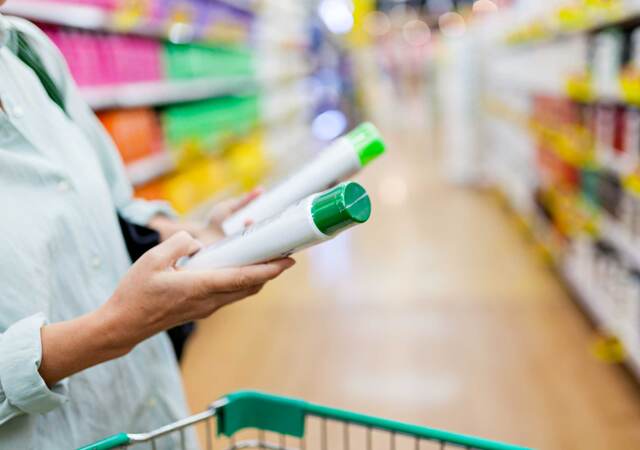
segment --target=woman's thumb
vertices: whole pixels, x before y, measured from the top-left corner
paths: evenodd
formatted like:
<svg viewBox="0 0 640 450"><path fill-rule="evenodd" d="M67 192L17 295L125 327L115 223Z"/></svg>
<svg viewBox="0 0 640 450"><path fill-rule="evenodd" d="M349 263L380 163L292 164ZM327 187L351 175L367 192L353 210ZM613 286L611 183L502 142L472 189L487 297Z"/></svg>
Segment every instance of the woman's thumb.
<svg viewBox="0 0 640 450"><path fill-rule="evenodd" d="M180 231L148 252L147 255L150 262L155 268L162 269L173 266L178 259L185 256L190 256L202 248L202 243L194 238L185 231Z"/></svg>

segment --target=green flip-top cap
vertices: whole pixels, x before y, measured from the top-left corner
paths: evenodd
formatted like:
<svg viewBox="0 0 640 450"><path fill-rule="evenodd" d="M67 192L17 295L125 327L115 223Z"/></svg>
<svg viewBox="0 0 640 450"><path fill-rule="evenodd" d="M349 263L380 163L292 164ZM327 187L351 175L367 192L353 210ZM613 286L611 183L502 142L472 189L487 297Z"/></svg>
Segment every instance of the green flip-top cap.
<svg viewBox="0 0 640 450"><path fill-rule="evenodd" d="M352 143L358 154L362 166L364 166L384 153L386 146L377 129L374 125L368 122L364 122L346 135L346 138Z"/></svg>
<svg viewBox="0 0 640 450"><path fill-rule="evenodd" d="M371 203L368 195L366 191L360 184L353 182L345 182L321 194L313 200L311 211L313 220L318 229L323 233L327 235L331 235L353 225L366 222L369 218L371 214Z"/></svg>

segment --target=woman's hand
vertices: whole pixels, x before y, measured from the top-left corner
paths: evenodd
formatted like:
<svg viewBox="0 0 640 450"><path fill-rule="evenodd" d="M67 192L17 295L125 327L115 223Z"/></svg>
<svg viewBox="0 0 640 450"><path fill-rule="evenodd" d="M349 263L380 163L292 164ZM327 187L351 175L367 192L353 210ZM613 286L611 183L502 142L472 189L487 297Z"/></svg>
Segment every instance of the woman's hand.
<svg viewBox="0 0 640 450"><path fill-rule="evenodd" d="M246 206L263 193L262 188L258 188L241 197L230 199L220 202L213 207L209 213L207 223L203 224L191 221L176 221L166 216L162 215L156 216L149 221L149 226L159 232L161 241L165 241L175 234L180 231L186 231L201 242L206 245L213 243L224 237L224 232L222 228L222 223L229 217ZM248 222L247 226L252 223Z"/></svg>
<svg viewBox="0 0 640 450"><path fill-rule="evenodd" d="M224 306L258 293L265 283L275 278L294 264L294 260L287 258L268 263L238 268L194 271L179 270L175 268L176 261L181 257L190 255L200 249L201 244L186 232L179 232L141 257L132 267L123 279L113 295L103 306L94 312L73 320L45 326L42 330L43 357L40 370L41 377L50 385L79 371L125 354L142 341L162 331L183 323L207 317Z"/></svg>
<svg viewBox="0 0 640 450"><path fill-rule="evenodd" d="M209 228L210 228L224 235L222 227L223 222L231 216L249 204L257 198L263 193L263 189L259 187L239 198L230 199L219 203L213 207L209 214L208 219ZM244 224L246 226L252 225L250 221Z"/></svg>
<svg viewBox="0 0 640 450"><path fill-rule="evenodd" d="M256 294L266 282L272 280L294 264L293 259L283 259L268 263L238 268L194 271L179 270L174 268L176 261L182 257L191 255L201 248L201 244L185 232L180 232L147 253L140 258L125 277L111 299L105 304L106 314L118 316L119 328L138 331L124 338L134 344L158 332L190 321L207 317L223 306Z"/></svg>

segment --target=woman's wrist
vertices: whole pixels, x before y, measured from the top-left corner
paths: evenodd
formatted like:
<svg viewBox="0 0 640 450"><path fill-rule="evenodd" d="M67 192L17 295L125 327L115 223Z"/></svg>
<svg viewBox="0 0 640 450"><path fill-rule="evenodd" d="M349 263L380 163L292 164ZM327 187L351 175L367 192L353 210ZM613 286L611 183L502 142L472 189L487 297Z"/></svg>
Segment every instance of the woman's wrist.
<svg viewBox="0 0 640 450"><path fill-rule="evenodd" d="M138 335L140 330L133 327L129 326L125 317L108 303L97 310L87 315L92 335L96 336L96 348L105 358L114 359L126 355L139 343L145 338Z"/></svg>
<svg viewBox="0 0 640 450"><path fill-rule="evenodd" d="M42 354L39 372L47 385L51 386L63 379L88 368L107 361L126 355L139 342L132 336L128 335L125 328L119 325L117 316L108 308L103 307L93 312L68 321L55 323L44 326L41 330Z"/></svg>

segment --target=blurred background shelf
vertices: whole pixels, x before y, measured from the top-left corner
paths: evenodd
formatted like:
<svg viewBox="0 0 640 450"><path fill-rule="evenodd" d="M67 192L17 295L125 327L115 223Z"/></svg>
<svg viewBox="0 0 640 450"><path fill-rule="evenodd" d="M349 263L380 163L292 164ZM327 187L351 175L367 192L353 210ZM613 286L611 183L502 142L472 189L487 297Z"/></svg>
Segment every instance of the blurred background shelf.
<svg viewBox="0 0 640 450"><path fill-rule="evenodd" d="M615 222L611 217L602 217L600 225L602 236L605 239L615 246L619 251L628 261L630 265L640 271L640 241L636 239L622 227Z"/></svg>
<svg viewBox="0 0 640 450"><path fill-rule="evenodd" d="M195 36L195 29L189 21L179 20L164 20L152 19L137 10L136 6L133 2L131 8L123 10L114 10L92 4L88 2L83 3L70 1L62 2L51 0L20 0L9 2L3 9L5 13L23 17L33 21L87 30L132 34L169 40L173 42L188 42L200 39ZM228 0L224 1L217 0L218 2L243 12L253 14L253 2Z"/></svg>
<svg viewBox="0 0 640 450"><path fill-rule="evenodd" d="M598 289L591 280L587 280L580 276L579 272L565 264L560 273L574 295L576 299L588 313L594 323L610 336L619 336L624 346L630 349L634 348L636 336L629 335L625 327L616 316L616 311L611 308L607 309L602 307L607 304L615 304L614 300L604 292ZM640 354L634 352L625 354L625 363L627 367L636 377L640 378Z"/></svg>
<svg viewBox="0 0 640 450"><path fill-rule="evenodd" d="M594 2L590 5L579 2L569 2L559 3L556 8L541 14L530 16L520 21L515 26L511 26L506 34L506 41L511 44L522 45L550 44L561 40L573 38L583 35L597 33L608 27L623 26L634 26L640 24L640 4L635 0L627 1Z"/></svg>
<svg viewBox="0 0 640 450"><path fill-rule="evenodd" d="M148 156L134 162L130 163L126 166L126 171L131 183L135 186L141 186L155 179L168 174L176 168L175 164L168 152L161 152L156 155Z"/></svg>
<svg viewBox="0 0 640 450"><path fill-rule="evenodd" d="M124 85L85 87L81 89L81 93L89 105L96 110L120 108L129 108L145 106L160 106L175 103L187 102L255 91L259 86L253 77L235 77L227 79L210 78L133 83Z"/></svg>

